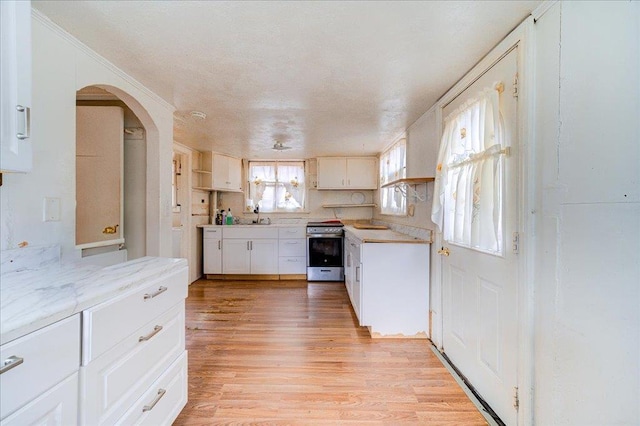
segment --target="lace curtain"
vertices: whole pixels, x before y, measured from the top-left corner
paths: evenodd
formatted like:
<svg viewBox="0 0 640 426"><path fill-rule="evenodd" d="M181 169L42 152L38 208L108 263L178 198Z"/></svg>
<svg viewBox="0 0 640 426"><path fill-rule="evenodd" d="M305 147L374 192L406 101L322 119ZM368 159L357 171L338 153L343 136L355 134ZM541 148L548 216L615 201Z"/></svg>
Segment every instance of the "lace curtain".
<svg viewBox="0 0 640 426"><path fill-rule="evenodd" d="M402 139L381 154L380 161L380 183L384 184L402 178L406 177L406 140ZM393 187L380 189L381 214L402 215L406 214L406 199L399 190Z"/></svg>
<svg viewBox="0 0 640 426"><path fill-rule="evenodd" d="M434 191L432 211L432 220L443 234L443 240L471 248L496 254L502 254L502 171L503 167L501 159L504 135L499 108L499 92L492 88L484 90L451 113L446 119L439 152Z"/></svg>
<svg viewBox="0 0 640 426"><path fill-rule="evenodd" d="M249 186L250 190L249 197L253 204L260 207L261 212L284 212L304 210L305 192L305 179L304 162L300 161L276 162L260 162L250 161L249 166Z"/></svg>

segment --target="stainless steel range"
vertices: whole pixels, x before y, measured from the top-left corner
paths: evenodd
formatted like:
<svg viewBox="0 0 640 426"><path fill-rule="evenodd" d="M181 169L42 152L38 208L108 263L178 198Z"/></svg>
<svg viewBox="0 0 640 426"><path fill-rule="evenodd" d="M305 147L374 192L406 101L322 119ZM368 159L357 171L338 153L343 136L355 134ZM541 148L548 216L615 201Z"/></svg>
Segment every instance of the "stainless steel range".
<svg viewBox="0 0 640 426"><path fill-rule="evenodd" d="M344 272L343 255L344 249L343 234L344 236L343 224L338 221L329 221L327 222L309 222L307 225L307 279L310 281L344 281Z"/></svg>

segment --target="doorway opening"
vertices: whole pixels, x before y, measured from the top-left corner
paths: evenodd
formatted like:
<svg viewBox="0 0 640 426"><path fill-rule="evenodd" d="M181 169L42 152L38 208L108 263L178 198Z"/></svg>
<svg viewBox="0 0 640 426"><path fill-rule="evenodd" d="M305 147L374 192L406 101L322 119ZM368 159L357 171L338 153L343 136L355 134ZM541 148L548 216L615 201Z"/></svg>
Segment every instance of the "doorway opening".
<svg viewBox="0 0 640 426"><path fill-rule="evenodd" d="M105 266L146 256L147 222L146 199L147 177L147 133L141 120L131 108L117 95L101 87L93 85L82 88L76 94L76 247L81 250L83 262L97 264Z"/></svg>

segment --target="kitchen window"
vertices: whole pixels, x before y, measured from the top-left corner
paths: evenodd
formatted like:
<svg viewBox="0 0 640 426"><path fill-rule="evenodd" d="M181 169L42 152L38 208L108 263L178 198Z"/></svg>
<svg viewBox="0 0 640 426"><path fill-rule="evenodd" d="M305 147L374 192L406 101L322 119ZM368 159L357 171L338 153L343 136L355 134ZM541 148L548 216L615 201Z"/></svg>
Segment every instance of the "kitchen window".
<svg viewBox="0 0 640 426"><path fill-rule="evenodd" d="M305 161L249 161L248 166L249 192L248 209L252 211L255 206L259 206L261 212L299 212L305 210Z"/></svg>
<svg viewBox="0 0 640 426"><path fill-rule="evenodd" d="M394 144L381 154L380 159L380 181L382 185L389 182L406 177L406 139L403 138ZM406 215L407 209L406 197L400 191L394 187L380 188L380 197L381 213L391 215Z"/></svg>

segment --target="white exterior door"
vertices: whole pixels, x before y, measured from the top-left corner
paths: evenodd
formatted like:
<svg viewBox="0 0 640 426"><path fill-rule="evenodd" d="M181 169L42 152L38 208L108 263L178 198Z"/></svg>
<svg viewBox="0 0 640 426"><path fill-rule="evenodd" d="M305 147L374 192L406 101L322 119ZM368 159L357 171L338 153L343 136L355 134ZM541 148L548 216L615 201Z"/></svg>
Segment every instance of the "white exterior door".
<svg viewBox="0 0 640 426"><path fill-rule="evenodd" d="M503 145L510 147L510 154L501 156L503 168L501 197L502 201L502 254L492 254L444 241L442 249L443 333L443 350L451 361L506 424L513 425L517 423L517 409L514 405L514 394L517 383L517 324L518 320L517 303L518 270L517 257L512 244L514 233L518 231L517 210L518 153L517 148L517 99L513 95L514 78L517 74L518 52L515 48L444 108L442 117L446 117L482 90L502 81L504 89L500 96L500 109L504 122L505 129Z"/></svg>

